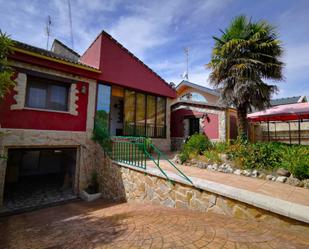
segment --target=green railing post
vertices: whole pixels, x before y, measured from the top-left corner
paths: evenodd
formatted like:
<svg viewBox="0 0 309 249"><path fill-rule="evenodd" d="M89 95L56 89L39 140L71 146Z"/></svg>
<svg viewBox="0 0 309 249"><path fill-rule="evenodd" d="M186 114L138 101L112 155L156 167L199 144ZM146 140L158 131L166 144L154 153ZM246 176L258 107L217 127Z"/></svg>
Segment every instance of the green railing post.
<svg viewBox="0 0 309 249"><path fill-rule="evenodd" d="M186 180L192 184L192 181L180 170L176 166L176 165L169 160L166 155L159 150L153 144L148 142L145 137L141 137L122 136L118 137L111 137L111 150L108 154L113 160L144 169L146 169L147 163L147 158L151 159L168 181L172 182L164 171L160 165L160 160L165 160L181 174ZM157 159L148 152L148 149L152 149L157 155Z"/></svg>

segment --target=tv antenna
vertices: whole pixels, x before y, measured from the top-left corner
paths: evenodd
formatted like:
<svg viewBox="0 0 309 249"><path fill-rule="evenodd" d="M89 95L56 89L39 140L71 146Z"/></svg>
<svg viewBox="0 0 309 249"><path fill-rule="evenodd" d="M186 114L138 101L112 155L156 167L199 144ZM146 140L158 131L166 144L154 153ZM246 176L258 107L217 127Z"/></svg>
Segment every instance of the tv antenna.
<svg viewBox="0 0 309 249"><path fill-rule="evenodd" d="M49 40L51 32L51 25L52 23L50 15L48 15L46 23L45 32L46 30L47 39L46 50L48 50L49 46Z"/></svg>
<svg viewBox="0 0 309 249"><path fill-rule="evenodd" d="M186 71L182 74L182 78L188 80L189 80L189 70L188 72L189 64L189 49L187 46L184 50L184 51L186 58Z"/></svg>
<svg viewBox="0 0 309 249"><path fill-rule="evenodd" d="M71 46L72 49L74 49L74 46L73 33L72 17L71 10L71 5L70 0L68 0L68 6L69 14L70 30Z"/></svg>

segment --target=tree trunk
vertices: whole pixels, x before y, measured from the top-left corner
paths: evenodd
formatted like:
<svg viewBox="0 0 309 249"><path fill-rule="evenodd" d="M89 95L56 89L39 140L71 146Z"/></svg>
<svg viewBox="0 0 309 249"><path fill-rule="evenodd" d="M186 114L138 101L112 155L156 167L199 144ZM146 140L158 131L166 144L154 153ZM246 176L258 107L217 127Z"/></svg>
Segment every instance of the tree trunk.
<svg viewBox="0 0 309 249"><path fill-rule="evenodd" d="M237 109L238 126L238 128L239 136L243 138L248 138L248 128L247 115L247 111L243 109Z"/></svg>

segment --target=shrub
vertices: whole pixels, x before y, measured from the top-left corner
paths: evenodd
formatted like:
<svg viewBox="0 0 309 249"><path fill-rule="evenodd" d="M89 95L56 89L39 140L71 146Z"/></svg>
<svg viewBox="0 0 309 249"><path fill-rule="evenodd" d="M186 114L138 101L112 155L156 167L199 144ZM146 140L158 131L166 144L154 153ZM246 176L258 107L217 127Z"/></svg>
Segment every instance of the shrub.
<svg viewBox="0 0 309 249"><path fill-rule="evenodd" d="M224 142L215 142L213 145L214 149L219 153L223 153L227 152L227 151L229 147L228 143Z"/></svg>
<svg viewBox="0 0 309 249"><path fill-rule="evenodd" d="M309 177L309 147L307 146L292 145L292 146L287 145L283 148L282 159L282 167L283 167L290 171L293 175L294 176L300 179L308 179Z"/></svg>
<svg viewBox="0 0 309 249"><path fill-rule="evenodd" d="M280 146L276 143L263 143L259 142L255 144L248 145L248 152L244 160L244 168L273 170L275 168L276 168L280 167L282 160L281 151L279 148Z"/></svg>
<svg viewBox="0 0 309 249"><path fill-rule="evenodd" d="M253 144L247 143L241 140L237 140L228 148L227 152L229 159L233 160L240 166L244 168L255 169L263 169L268 171L272 171L276 169L281 167L285 168L291 172L294 176L300 179L305 179L309 178L309 147L300 145L290 145L276 142L272 142L266 143L260 142Z"/></svg>
<svg viewBox="0 0 309 249"><path fill-rule="evenodd" d="M211 142L208 138L207 136L200 134L193 134L184 145L180 154L180 158L181 162L184 162L189 159L190 155L195 154L195 155L202 154L205 150L210 148L212 147L212 143Z"/></svg>
<svg viewBox="0 0 309 249"><path fill-rule="evenodd" d="M92 139L97 142L99 143L106 153L110 153L112 148L111 139L109 133L108 126L106 123L106 116L104 111L100 111L99 113L98 111L94 122L94 127Z"/></svg>
<svg viewBox="0 0 309 249"><path fill-rule="evenodd" d="M228 160L229 159L233 161L238 165L243 168L245 159L247 157L248 153L248 143L247 143L240 139L236 139L238 140L234 140L228 148L227 151Z"/></svg>
<svg viewBox="0 0 309 249"><path fill-rule="evenodd" d="M206 158L208 162L217 163L221 163L222 161L217 150L213 149L209 149L211 150L206 150L204 153L204 155Z"/></svg>

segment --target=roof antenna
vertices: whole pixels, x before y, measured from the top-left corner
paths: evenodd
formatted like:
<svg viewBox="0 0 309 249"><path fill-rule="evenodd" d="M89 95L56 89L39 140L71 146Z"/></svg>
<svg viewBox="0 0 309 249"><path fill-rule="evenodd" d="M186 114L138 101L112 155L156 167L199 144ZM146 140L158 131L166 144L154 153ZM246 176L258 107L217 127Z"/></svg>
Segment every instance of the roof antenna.
<svg viewBox="0 0 309 249"><path fill-rule="evenodd" d="M186 70L181 76L183 79L188 80L189 80L189 73L188 69L189 65L189 49L187 46L184 50L184 51L186 58Z"/></svg>
<svg viewBox="0 0 309 249"><path fill-rule="evenodd" d="M51 25L52 23L50 15L48 15L46 23L46 25L45 29L47 37L47 41L46 50L48 50L49 46L49 40L51 32Z"/></svg>
<svg viewBox="0 0 309 249"><path fill-rule="evenodd" d="M73 34L72 17L71 10L71 5L70 0L68 0L68 4L69 16L70 28L71 44L71 48L74 49L74 45Z"/></svg>

